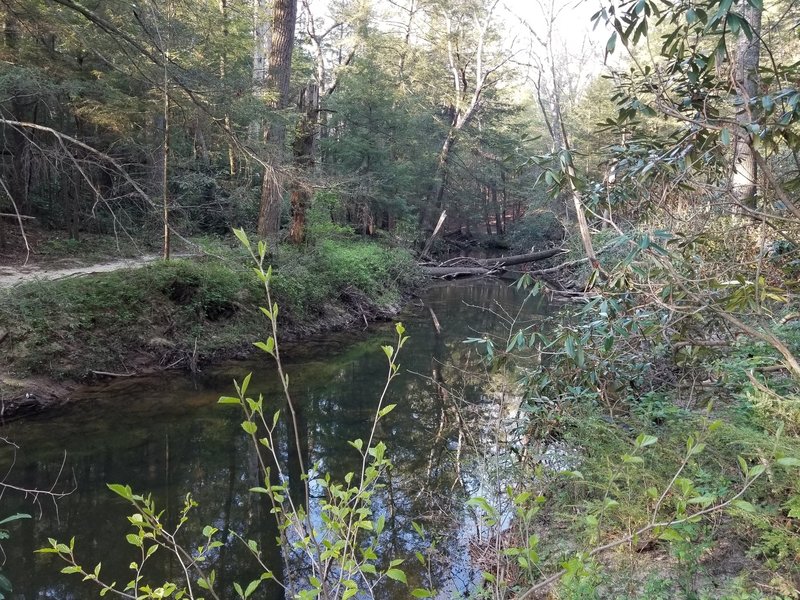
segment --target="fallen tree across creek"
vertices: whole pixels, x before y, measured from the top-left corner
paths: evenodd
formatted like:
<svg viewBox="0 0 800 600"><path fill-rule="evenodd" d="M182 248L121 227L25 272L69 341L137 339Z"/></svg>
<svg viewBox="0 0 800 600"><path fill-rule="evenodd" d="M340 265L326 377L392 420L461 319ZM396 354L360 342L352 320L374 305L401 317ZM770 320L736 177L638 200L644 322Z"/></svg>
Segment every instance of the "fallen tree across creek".
<svg viewBox="0 0 800 600"><path fill-rule="evenodd" d="M477 259L465 257L460 257L446 261L434 266L422 266L423 273L429 277L440 278L451 278L489 275L499 273L511 266L539 261L566 253L565 249L555 248L521 255L484 259Z"/></svg>

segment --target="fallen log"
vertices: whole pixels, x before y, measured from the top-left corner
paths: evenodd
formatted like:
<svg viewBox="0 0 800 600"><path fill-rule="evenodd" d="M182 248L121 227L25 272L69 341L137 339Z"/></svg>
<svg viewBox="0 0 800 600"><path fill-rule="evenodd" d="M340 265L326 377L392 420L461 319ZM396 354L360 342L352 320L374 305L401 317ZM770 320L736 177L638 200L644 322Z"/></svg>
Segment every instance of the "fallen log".
<svg viewBox="0 0 800 600"><path fill-rule="evenodd" d="M552 249L536 252L520 255L514 255L506 257L502 257L489 259L478 259L477 262L483 266L488 267L501 267L510 266L543 260L561 254L566 253L566 250L559 248Z"/></svg>
<svg viewBox="0 0 800 600"><path fill-rule="evenodd" d="M527 254L485 259L464 258L471 266L462 266L452 265L452 259L436 266L423 266L422 270L425 275L436 278L452 278L474 276L483 276L498 273L504 271L506 267L516 265L539 261L565 253L561 247Z"/></svg>
<svg viewBox="0 0 800 600"><path fill-rule="evenodd" d="M589 261L588 257L583 257L576 260L565 262L550 268L543 269L529 272L532 277L540 277L558 272ZM615 241L596 251L595 255L599 256L608 250L618 245L619 241Z"/></svg>
<svg viewBox="0 0 800 600"><path fill-rule="evenodd" d="M437 278L452 278L489 275L498 272L500 269L491 269L483 267L443 267L436 266L432 267L422 267L422 272L427 276Z"/></svg>

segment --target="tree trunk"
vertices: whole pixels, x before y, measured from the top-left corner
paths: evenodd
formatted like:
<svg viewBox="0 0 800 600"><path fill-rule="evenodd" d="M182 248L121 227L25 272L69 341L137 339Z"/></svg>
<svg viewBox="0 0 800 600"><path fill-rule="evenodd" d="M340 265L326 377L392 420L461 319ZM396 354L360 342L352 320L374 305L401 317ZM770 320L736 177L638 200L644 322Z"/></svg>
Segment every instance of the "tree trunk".
<svg viewBox="0 0 800 600"><path fill-rule="evenodd" d="M298 108L302 115L298 124L293 145L294 162L297 168L299 175L310 170L314 163L314 146L319 89L316 84L310 83L301 94ZM292 222L289 239L293 244L301 244L305 238L306 211L311 195L309 187L297 178L292 185L291 198Z"/></svg>
<svg viewBox="0 0 800 600"><path fill-rule="evenodd" d="M484 44L488 28L497 2L493 2L482 21L476 16L474 21L477 25L476 38L476 47L471 59L475 72L475 79L472 91L467 90L467 81L464 75L467 65L461 63L461 56L453 42L454 34L453 21L445 11L444 17L446 26L448 65L452 74L455 100L451 108L452 117L447 136L442 146L437 164L436 177L435 210L439 213L444 207L444 196L447 183L449 164L452 150L461 131L471 122L478 110L481 98L487 86L487 71L484 62ZM435 215L428 209L429 217Z"/></svg>
<svg viewBox="0 0 800 600"><path fill-rule="evenodd" d="M488 236L492 235L491 223L489 214L489 206L490 196L488 186L486 187L481 186L482 199L483 205L483 217L485 229Z"/></svg>
<svg viewBox="0 0 800 600"><path fill-rule="evenodd" d="M81 195L81 179L73 180L72 193L67 193L67 197L69 201L67 217L67 229L70 239L75 241L79 241L79 224L80 220L79 213L79 207Z"/></svg>
<svg viewBox="0 0 800 600"><path fill-rule="evenodd" d="M270 10L268 0L252 0L253 6L253 43L252 66L252 77L253 95L257 101L263 101L268 68L268 59L271 47L270 28ZM251 143L259 142L263 125L261 119L257 118L250 123L248 134Z"/></svg>
<svg viewBox="0 0 800 600"><path fill-rule="evenodd" d="M271 167L267 167L263 177L261 189L261 201L260 205L257 229L260 237L264 238L270 235L277 234L280 226L280 220L282 197L281 184L276 173Z"/></svg>
<svg viewBox="0 0 800 600"><path fill-rule="evenodd" d="M167 1L167 15L166 34L162 43L163 67L163 133L161 185L163 209L163 240L162 257L167 262L170 258L171 248L170 225L169 190L168 182L169 168L170 133L170 110L169 77L168 67L169 63L170 41L170 21L172 9L171 1Z"/></svg>
<svg viewBox="0 0 800 600"><path fill-rule="evenodd" d="M169 153L170 134L169 129L169 115L170 105L169 96L166 89L167 83L165 78L163 128L163 143L161 185L163 209L163 245L162 254L164 260L169 260L171 248L170 227L169 192L168 179L169 165L168 161Z"/></svg>
<svg viewBox="0 0 800 600"><path fill-rule="evenodd" d="M500 213L500 207L498 199L497 188L493 182L490 186L492 204L494 209L495 217L495 231L497 236L500 236L504 234L503 224L503 220Z"/></svg>
<svg viewBox="0 0 800 600"><path fill-rule="evenodd" d="M163 232L162 245L162 257L167 259L169 254L169 224L168 169L169 138L168 121L168 97L164 97L161 112L154 115L153 120L153 126L156 133L154 144L158 144L154 153L151 190L151 196L156 202L161 201L161 215Z"/></svg>
<svg viewBox="0 0 800 600"><path fill-rule="evenodd" d="M554 149L560 153L559 159L568 183L568 192L572 200L571 204L567 200L565 192L559 195L559 200L564 199L565 216L568 220L572 217L577 219L579 231L587 258L595 270L599 268L585 214L583 210L581 194L575 183L576 173L562 108L559 80L553 48L553 30L555 1L551 5L546 43L548 65L552 82L552 92L550 96L550 105L552 120L548 125L554 144ZM547 121L546 113L541 96L541 89L537 86L540 105ZM574 210L574 215L569 214Z"/></svg>
<svg viewBox="0 0 800 600"><path fill-rule="evenodd" d="M400 55L398 66L398 73L397 80L403 84L404 84L405 70L405 64L411 47L410 43L414 19L417 8L416 0L411 0L411 3L408 9L408 18L405 29L404 42Z"/></svg>
<svg viewBox="0 0 800 600"><path fill-rule="evenodd" d="M273 107L279 110L287 108L289 104L289 91L297 9L297 0L276 0L273 6L273 23L267 86L278 93ZM265 172L258 223L258 233L262 237L278 233L280 210L282 199L282 186L278 172L274 170L269 176ZM285 126L277 119L270 128L269 141L274 145L277 164L284 162Z"/></svg>
<svg viewBox="0 0 800 600"><path fill-rule="evenodd" d="M194 126L193 149L193 155L195 160L199 159L206 168L210 167L210 160L208 148L201 125L196 119Z"/></svg>
<svg viewBox="0 0 800 600"><path fill-rule="evenodd" d="M275 108L282 110L288 107L290 102L290 81L292 69L292 55L294 44L297 9L297 0L275 0L273 7L273 24L267 83L269 87L277 92L277 103ZM285 139L285 127L279 119L270 129L270 137L273 143L280 145Z"/></svg>
<svg viewBox="0 0 800 600"><path fill-rule="evenodd" d="M741 31L736 43L735 58L735 84L739 102L736 115L738 124L743 127L753 122L753 116L749 104L750 100L758 94L759 80L758 70L760 49L760 36L762 9L754 7L746 0L740 0L740 11L753 30L752 39L748 39ZM757 181L757 164L752 145L751 134L742 130L735 137L732 182L732 190L737 200L752 209L756 209Z"/></svg>
<svg viewBox="0 0 800 600"><path fill-rule="evenodd" d="M454 124L450 129L440 152L437 164L436 178L437 186L435 197L435 212L442 212L445 191L447 183L448 168L450 156L456 137L458 130Z"/></svg>
<svg viewBox="0 0 800 600"><path fill-rule="evenodd" d="M220 17L222 24L222 34L224 42L222 51L219 58L219 72L221 85L224 93L227 92L226 78L227 64L227 57L225 49L227 46L227 40L229 32L228 23L228 0L219 0L219 5ZM229 138L227 143L228 155L228 164L229 174L232 179L235 174L235 157L232 143ZM225 110L223 120L226 132L231 130L231 122L229 113Z"/></svg>
<svg viewBox="0 0 800 600"><path fill-rule="evenodd" d="M431 247L435 239L442 227L444 223L447 216L446 211L442 211L436 226L432 234L427 241L424 247L422 252L422 256L426 256L430 250Z"/></svg>
<svg viewBox="0 0 800 600"><path fill-rule="evenodd" d="M502 212L502 222L504 234L507 230L507 218L508 196L507 192L505 171L501 167L501 175L502 191L501 189L502 204L501 208Z"/></svg>
<svg viewBox="0 0 800 600"><path fill-rule="evenodd" d="M4 45L9 50L16 50L19 39L19 22L12 16L6 15L4 22Z"/></svg>
<svg viewBox="0 0 800 600"><path fill-rule="evenodd" d="M7 178L11 194L17 201L21 210L25 212L31 211L27 188L25 184L26 160L29 142L25 135L13 128L9 128L4 131L4 141L10 147L11 161L11 171ZM12 15L6 15L4 22L4 46L14 58L14 61L18 60L17 53L20 40L20 24ZM11 99L11 112L15 120L20 121L28 120L26 105L22 98L15 95Z"/></svg>

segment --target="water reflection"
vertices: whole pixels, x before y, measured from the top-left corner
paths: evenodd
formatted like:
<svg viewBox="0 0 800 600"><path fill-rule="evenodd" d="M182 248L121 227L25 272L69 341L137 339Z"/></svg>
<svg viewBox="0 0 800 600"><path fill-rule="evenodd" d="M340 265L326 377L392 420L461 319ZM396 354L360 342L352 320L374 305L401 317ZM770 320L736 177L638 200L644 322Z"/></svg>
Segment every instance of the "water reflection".
<svg viewBox="0 0 800 600"><path fill-rule="evenodd" d="M68 454L63 484L77 490L54 506L44 500L39 507L6 494L2 514L35 510L38 518L16 524L4 548L8 557L4 569L15 585L14 598L67 600L96 594L76 577L63 575L53 556L33 554L50 536L63 540L75 535L77 554L89 568L101 560L106 579L128 582L136 550L126 543L128 506L106 489L106 482L126 482L136 491L149 491L173 520L189 491L199 504L185 533L195 546L206 523L257 541L264 548L273 548L277 532L265 499L246 490L260 483L258 464L241 429L239 408L216 405L219 396L231 394L231 381L252 370L251 392L262 392L271 409L282 408L280 387L269 361L259 358L249 363L238 362L211 369L194 378L176 375L124 381L85 390L69 405L33 419L4 426L1 434L21 445L9 482L26 487L47 488L56 478L64 450ZM433 562L432 581L445 597L469 586L475 576L465 552L472 531L463 508L466 495L483 486L476 470L497 443L496 434L515 419L520 400L508 392L501 373L481 373L475 347L462 344L464 339L497 328L505 310L516 311L525 295L497 282L481 281L432 287L403 318L411 338L400 360L403 373L393 384L386 402L399 405L381 424L376 435L387 443L394 467L374 501L374 512L386 515L387 528L381 549L383 556L410 558L404 565L411 587L429 587L426 570L413 559L413 551L426 548L409 524L412 519L423 524L441 550ZM298 418L301 455L286 440L290 425L282 421L279 449L292 483L298 483L299 464L318 464L337 479L360 468L360 455L346 442L367 435L387 366L379 345L393 341L393 330L388 324L363 332L332 336L284 349L293 397L300 408ZM240 544L229 539L216 556L217 575L227 598L233 578L245 583L259 572ZM278 575L297 560L275 552L264 559ZM168 578L179 565L154 561L153 582ZM378 594L384 598L406 598L409 591L391 581ZM529 302L519 318L537 319L544 307ZM274 586L259 598L283 598L282 590ZM440 336L434 331L431 309L442 325ZM292 495L302 502L302 486L292 484Z"/></svg>

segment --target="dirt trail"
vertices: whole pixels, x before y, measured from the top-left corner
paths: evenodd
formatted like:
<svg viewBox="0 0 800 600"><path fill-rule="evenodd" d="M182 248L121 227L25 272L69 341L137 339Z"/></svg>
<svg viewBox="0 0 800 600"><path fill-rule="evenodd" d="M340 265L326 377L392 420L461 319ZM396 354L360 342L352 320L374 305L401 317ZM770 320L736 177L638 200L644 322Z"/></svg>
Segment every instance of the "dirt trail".
<svg viewBox="0 0 800 600"><path fill-rule="evenodd" d="M106 273L124 269L138 268L159 260L161 256L153 255L146 255L138 258L121 259L89 265L65 268L55 268L51 265L46 266L32 265L18 267L0 266L0 288L8 288L24 282L57 280L72 277L78 277L101 273ZM192 254L174 255L174 258L187 258Z"/></svg>

